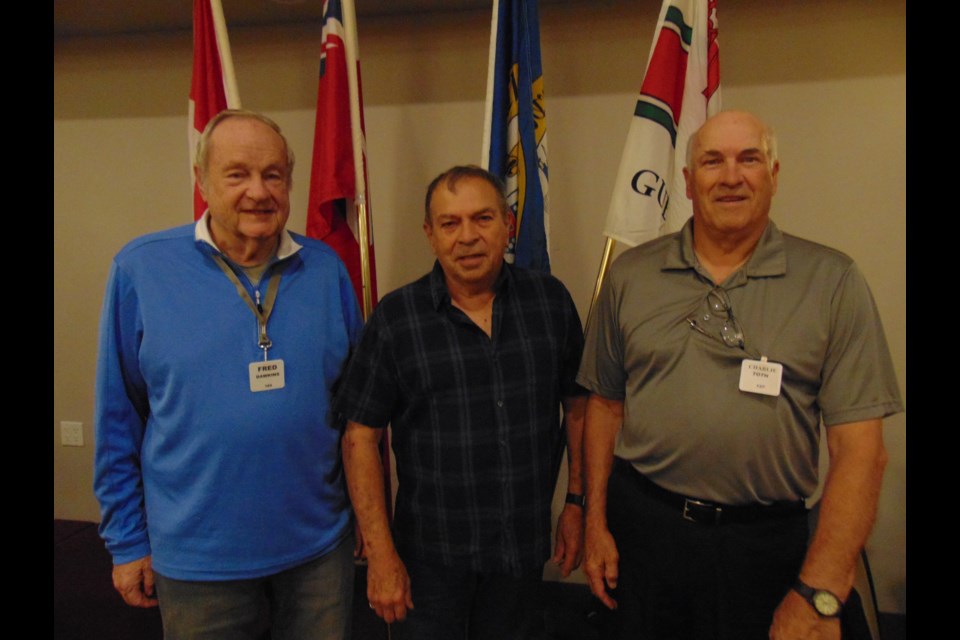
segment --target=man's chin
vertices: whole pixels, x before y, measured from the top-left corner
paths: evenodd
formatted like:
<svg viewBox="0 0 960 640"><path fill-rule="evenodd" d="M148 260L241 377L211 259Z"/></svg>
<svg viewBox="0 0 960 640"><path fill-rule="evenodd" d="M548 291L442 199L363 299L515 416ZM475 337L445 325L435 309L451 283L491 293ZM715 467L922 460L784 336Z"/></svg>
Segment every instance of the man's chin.
<svg viewBox="0 0 960 640"><path fill-rule="evenodd" d="M256 223L241 225L240 230L246 237L253 239L269 239L277 237L282 230L282 226L275 220L266 220Z"/></svg>
<svg viewBox="0 0 960 640"><path fill-rule="evenodd" d="M476 256L474 257L470 257L460 258L456 260L457 267L464 271L475 271L481 269L485 262L485 256Z"/></svg>

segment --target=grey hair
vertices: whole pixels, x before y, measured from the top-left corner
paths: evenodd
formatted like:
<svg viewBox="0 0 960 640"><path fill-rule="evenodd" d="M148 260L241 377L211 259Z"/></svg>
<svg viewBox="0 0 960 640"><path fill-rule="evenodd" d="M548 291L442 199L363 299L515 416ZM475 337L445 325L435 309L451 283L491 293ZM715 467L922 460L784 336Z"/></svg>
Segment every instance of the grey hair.
<svg viewBox="0 0 960 640"><path fill-rule="evenodd" d="M217 126L227 119L235 117L257 120L267 126L279 135L283 142L287 161L287 180L288 190L292 188L292 177L295 159L292 149L277 123L261 113L244 109L225 109L213 117L207 124L198 141L194 162L194 166L198 171L201 183L206 175L210 145L210 137Z"/></svg>

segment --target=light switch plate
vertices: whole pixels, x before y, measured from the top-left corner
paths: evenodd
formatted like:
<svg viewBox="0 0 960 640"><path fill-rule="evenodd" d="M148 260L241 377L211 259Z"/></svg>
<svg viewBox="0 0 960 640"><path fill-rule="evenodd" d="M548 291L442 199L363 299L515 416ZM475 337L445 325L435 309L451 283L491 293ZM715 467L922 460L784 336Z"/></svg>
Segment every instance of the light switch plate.
<svg viewBox="0 0 960 640"><path fill-rule="evenodd" d="M64 446L76 446L80 447L84 446L83 429L83 422L60 421L61 433L61 444Z"/></svg>

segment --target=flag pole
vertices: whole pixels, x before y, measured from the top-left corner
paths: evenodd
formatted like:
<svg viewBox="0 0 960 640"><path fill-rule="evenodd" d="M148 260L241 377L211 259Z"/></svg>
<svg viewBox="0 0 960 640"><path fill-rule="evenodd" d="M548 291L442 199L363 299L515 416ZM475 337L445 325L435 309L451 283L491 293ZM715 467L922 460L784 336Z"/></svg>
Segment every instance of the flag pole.
<svg viewBox="0 0 960 640"><path fill-rule="evenodd" d="M343 18L345 34L345 49L349 92L352 142L355 176L355 205L358 216L358 239L361 263L361 276L363 292L362 306L364 318L368 320L373 308L369 250L369 239L368 210L366 194L365 155L365 147L359 101L359 83L357 70L358 44L356 27L355 8L353 0L342 0Z"/></svg>
<svg viewBox="0 0 960 640"><path fill-rule="evenodd" d="M210 3L220 58L227 103L228 108L237 109L241 108L239 93L235 76L230 45L221 0L210 0Z"/></svg>
<svg viewBox="0 0 960 640"><path fill-rule="evenodd" d="M599 267L596 282L584 328L585 333L589 327L602 286L609 266L612 258L613 251L617 242L609 237L607 237Z"/></svg>
<svg viewBox="0 0 960 640"><path fill-rule="evenodd" d="M493 98L495 82L496 40L496 29L498 18L498 10L499 0L493 0L493 9L491 21L491 34L488 57L488 69L485 100L483 129L482 133L481 156L480 166L484 169L489 170L491 153Z"/></svg>

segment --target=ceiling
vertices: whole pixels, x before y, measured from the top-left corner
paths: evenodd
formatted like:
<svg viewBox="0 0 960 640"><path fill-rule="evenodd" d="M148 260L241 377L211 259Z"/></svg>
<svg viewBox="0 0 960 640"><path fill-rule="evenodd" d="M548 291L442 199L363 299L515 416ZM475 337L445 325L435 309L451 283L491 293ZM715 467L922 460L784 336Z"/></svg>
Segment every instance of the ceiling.
<svg viewBox="0 0 960 640"><path fill-rule="evenodd" d="M190 30L192 26L192 3L187 0L59 0L54 0L54 38L101 36ZM319 0L222 0L225 16L229 26L267 26L321 21L323 3ZM356 0L357 17L382 16L426 12L444 12L491 7L491 0Z"/></svg>

